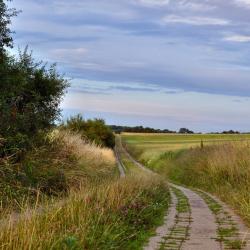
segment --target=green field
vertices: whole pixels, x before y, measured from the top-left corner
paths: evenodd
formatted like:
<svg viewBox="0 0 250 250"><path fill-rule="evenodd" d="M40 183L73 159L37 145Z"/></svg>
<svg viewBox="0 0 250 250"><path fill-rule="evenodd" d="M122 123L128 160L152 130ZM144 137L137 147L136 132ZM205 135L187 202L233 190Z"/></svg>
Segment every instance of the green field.
<svg viewBox="0 0 250 250"><path fill-rule="evenodd" d="M174 151L184 149L188 149L196 147L200 147L202 140L204 146L228 142L237 142L241 143L241 142L250 140L250 134L149 134L127 133L123 133L122 136L123 141L129 146L135 147L136 149L141 151L142 153L141 157L144 159L148 159L154 157L154 158L167 151Z"/></svg>

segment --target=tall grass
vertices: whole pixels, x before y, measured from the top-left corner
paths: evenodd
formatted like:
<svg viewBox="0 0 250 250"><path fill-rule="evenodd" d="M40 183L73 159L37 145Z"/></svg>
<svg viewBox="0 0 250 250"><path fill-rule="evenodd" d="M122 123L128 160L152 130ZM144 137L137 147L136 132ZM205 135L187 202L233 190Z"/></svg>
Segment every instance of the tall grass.
<svg viewBox="0 0 250 250"><path fill-rule="evenodd" d="M75 163L67 166L63 167L64 172L71 188L77 185L76 183L80 184L84 181L96 181L101 180L105 178L113 178L116 170L116 162L115 158L114 153L111 149L101 147L96 145L92 142L82 140L81 134L74 133L67 131L55 130L49 136L49 140L55 143L59 143L61 146L60 151L63 156L62 159L65 159L65 155L73 156Z"/></svg>
<svg viewBox="0 0 250 250"><path fill-rule="evenodd" d="M172 179L188 185L201 188L216 194L223 200L234 207L238 212L248 223L250 226L250 148L248 143L241 142L243 143L228 143L223 145L209 146L202 149L195 149L184 152L177 157L170 166L169 175Z"/></svg>
<svg viewBox="0 0 250 250"><path fill-rule="evenodd" d="M48 206L42 214L35 211L28 216L21 217L20 221L12 223L11 219L8 225L0 231L0 249L8 250L11 249L113 249L140 249L150 232L158 222L165 210L168 200L165 184L156 178L149 176L143 175L136 177L128 177L97 186L90 186L78 192L72 192L63 204L58 203L53 209Z"/></svg>
<svg viewBox="0 0 250 250"><path fill-rule="evenodd" d="M128 175L120 180L116 170L114 154L111 150L98 147L90 143L81 140L77 134L59 131L55 131L47 136L51 144L57 145L55 151L44 150L50 159L45 166L41 165L40 154L39 161L40 171L47 171L47 164L51 163L50 167L62 170L69 188L67 195L54 198L47 199L41 204L39 195L37 195L33 208L28 204L22 206L22 210L18 216L9 216L5 213L5 219L1 221L0 229L0 250L53 249L95 249L141 249L146 240L154 231L155 227L161 223L169 202L169 194L168 189L164 181L158 177L140 172ZM39 159L34 154L32 154L32 159Z"/></svg>
<svg viewBox="0 0 250 250"><path fill-rule="evenodd" d="M78 134L71 133L66 131L55 130L47 135L42 145L39 146L26 153L25 157L19 162L13 162L11 158L7 159L0 159L0 219L8 212L15 210L21 210L29 205L32 206L36 203L38 193L40 201L55 197L62 198L68 194L71 189L77 189L89 182L101 182L107 179L113 179L116 175L116 171L115 158L112 150L99 147L91 143L82 140Z"/></svg>

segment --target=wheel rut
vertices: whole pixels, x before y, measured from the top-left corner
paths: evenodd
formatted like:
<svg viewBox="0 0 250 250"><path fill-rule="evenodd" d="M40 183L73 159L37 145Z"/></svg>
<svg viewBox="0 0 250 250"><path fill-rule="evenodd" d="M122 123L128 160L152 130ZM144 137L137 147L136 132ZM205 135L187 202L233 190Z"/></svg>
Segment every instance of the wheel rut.
<svg viewBox="0 0 250 250"><path fill-rule="evenodd" d="M160 247L155 249L166 250L176 250L181 249L182 246L184 242L188 239L191 221L191 212L190 205L188 199L181 190L178 189L174 187L170 188L174 194L177 198L176 208L175 206L176 211L175 222L173 226L169 231L162 239L160 243Z"/></svg>
<svg viewBox="0 0 250 250"><path fill-rule="evenodd" d="M216 239L217 226L215 217L211 211L206 203L198 194L191 190L183 187L172 185L182 191L187 198L189 202L191 210L192 221L190 229L190 235L189 239L184 242L181 249L190 250L220 250L221 248L220 244Z"/></svg>

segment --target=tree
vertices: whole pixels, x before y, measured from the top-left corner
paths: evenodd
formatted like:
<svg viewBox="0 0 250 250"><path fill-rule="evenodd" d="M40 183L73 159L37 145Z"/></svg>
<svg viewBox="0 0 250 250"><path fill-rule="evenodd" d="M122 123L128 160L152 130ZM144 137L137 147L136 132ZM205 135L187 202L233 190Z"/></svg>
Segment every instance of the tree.
<svg viewBox="0 0 250 250"><path fill-rule="evenodd" d="M11 18L17 15L18 13L19 12L15 10L17 9L10 9L4 1L5 0L0 0L0 52L1 60L3 56L5 51L4 48L7 47L12 47L13 43L13 39L11 35L12 31L10 30L9 26L11 23ZM6 1L10 1L12 0L8 0Z"/></svg>
<svg viewBox="0 0 250 250"><path fill-rule="evenodd" d="M9 56L5 64L4 75L1 76L0 87L0 118L1 122L0 129L0 137L4 137L5 141L4 152L0 153L10 153L19 149L24 149L28 147L39 131L50 128L53 124L55 120L59 118L60 114L60 110L59 105L65 89L68 85L68 83L63 77L58 74L54 65L48 67L41 62L37 64L34 60L31 53L28 53L28 48L26 48L24 52L20 52L18 59Z"/></svg>

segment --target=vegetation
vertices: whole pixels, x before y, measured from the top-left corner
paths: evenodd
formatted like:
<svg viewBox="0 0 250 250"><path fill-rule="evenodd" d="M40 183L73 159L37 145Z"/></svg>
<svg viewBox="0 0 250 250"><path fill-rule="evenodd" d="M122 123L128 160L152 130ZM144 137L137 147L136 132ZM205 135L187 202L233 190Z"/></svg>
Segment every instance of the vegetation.
<svg viewBox="0 0 250 250"><path fill-rule="evenodd" d="M179 133L182 134L194 134L194 132L186 128L180 128Z"/></svg>
<svg viewBox="0 0 250 250"><path fill-rule="evenodd" d="M82 116L80 114L75 117L72 117L66 121L66 123L62 125L62 127L78 133L81 134L82 138L90 141L93 142L98 145L111 148L114 148L115 144L115 137L111 129L107 126L106 125L104 120L100 119L88 120L84 120Z"/></svg>
<svg viewBox="0 0 250 250"><path fill-rule="evenodd" d="M159 181L145 176L131 177L103 184L96 187L91 186L76 193L72 193L64 202L64 204L56 204L53 208L47 207L44 214L32 213L30 217L22 217L17 224L9 222L10 226L0 232L0 241L4 249L140 249L149 233L153 228L155 223L154 219L159 217L159 208L162 214L162 208L161 204L165 203L164 186L159 184Z"/></svg>
<svg viewBox="0 0 250 250"><path fill-rule="evenodd" d="M104 178L102 179L113 178L115 166L115 162L112 150L100 148L92 144L84 142L79 135L63 131L55 130L48 134L42 146L34 148L26 153L22 161L13 163L10 159L1 159L0 184L0 197L1 206L0 210L11 209L20 210L20 204L24 201L30 205L35 204L39 192L40 199L52 197L62 197L67 196L71 189L79 189L87 180L93 182L97 179Z"/></svg>
<svg viewBox="0 0 250 250"><path fill-rule="evenodd" d="M10 55L6 48L13 46L10 27L11 18L18 13L14 10L8 9L6 1L0 0L0 118L1 122L0 129L0 249L141 249L143 244L163 218L164 213L169 201L169 194L165 183L161 179L140 173L135 174L129 174L123 179L119 178L113 151L114 143L114 136L110 128L106 126L104 121L99 119L86 121L80 116L68 120L64 125L56 127L55 122L60 116L59 105L68 83L63 77L58 74L54 65L48 67L43 63L36 63L27 49L20 53L18 58Z"/></svg>
<svg viewBox="0 0 250 250"><path fill-rule="evenodd" d="M224 201L232 206L242 217L250 225L250 198L249 194L250 180L250 161L249 135L189 135L188 138L177 135L172 135L173 139L169 140L170 136L166 138L158 135L150 135L142 137L138 135L128 135L124 134L123 138L129 151L142 162L150 168L164 175L174 182L208 191L217 195ZM156 141L161 145L161 149L154 146ZM203 148L197 138L203 138ZM153 153L149 154L151 146ZM192 140L196 140L196 144L193 144ZM175 147L175 144L180 144L179 147ZM171 144L175 150L171 150Z"/></svg>
<svg viewBox="0 0 250 250"><path fill-rule="evenodd" d="M169 194L166 185L163 180L151 175L140 172L133 174L134 168L128 168L127 176L123 179L118 178L114 155L110 149L99 148L91 144L87 144L81 140L81 136L63 131L56 130L50 136L50 141L62 140L64 147L59 149L66 155L74 155L74 160L73 164L64 166L63 171L65 175L69 189L68 194L64 199L44 202L42 212L40 212L38 204L33 210L22 208L23 212L17 221L11 217L6 223L6 226L1 228L0 237L0 245L6 249L127 249L140 249L146 240L152 233L155 227L161 223L169 201ZM63 157L62 161L67 162Z"/></svg>
<svg viewBox="0 0 250 250"><path fill-rule="evenodd" d="M126 132L135 133L175 133L175 131L173 131L166 129L160 130L162 129L156 129L148 127L138 126L134 127L122 126L110 125L111 129L116 133Z"/></svg>
<svg viewBox="0 0 250 250"><path fill-rule="evenodd" d="M65 89L68 85L67 81L65 80L57 73L54 65L48 68L42 63L36 63L26 49L22 54L21 52L19 58L9 57L5 62L4 72L1 73L0 86L0 120L1 118L0 135L2 138L2 144L0 150L0 154L3 156L15 153L20 150L23 150L31 147L31 144L41 130L51 128L55 120L59 118L60 112L59 105Z"/></svg>

